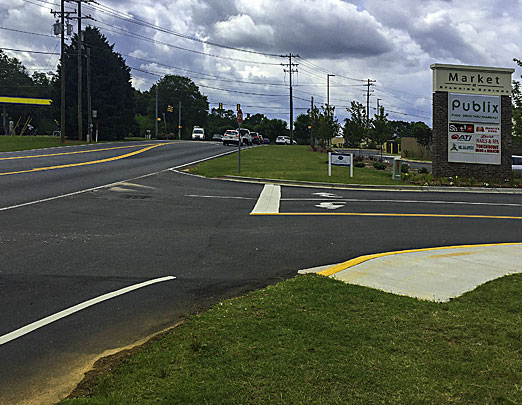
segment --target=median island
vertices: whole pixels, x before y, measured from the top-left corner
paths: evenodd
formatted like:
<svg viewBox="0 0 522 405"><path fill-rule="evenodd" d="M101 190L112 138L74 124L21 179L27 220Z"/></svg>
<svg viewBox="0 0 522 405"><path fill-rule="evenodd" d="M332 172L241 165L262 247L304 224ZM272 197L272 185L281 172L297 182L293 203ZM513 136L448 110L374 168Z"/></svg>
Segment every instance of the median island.
<svg viewBox="0 0 522 405"><path fill-rule="evenodd" d="M192 317L157 339L153 339L128 356L104 359L106 373L91 372L90 378L78 387L69 399L62 400L60 404L185 404L216 403L239 404L283 403L292 404L315 403L333 404L356 403L517 403L520 398L520 382L522 378L520 296L522 273L498 279L447 303L427 302L348 284L315 274L307 274L273 285L238 298L220 302L207 311Z"/></svg>

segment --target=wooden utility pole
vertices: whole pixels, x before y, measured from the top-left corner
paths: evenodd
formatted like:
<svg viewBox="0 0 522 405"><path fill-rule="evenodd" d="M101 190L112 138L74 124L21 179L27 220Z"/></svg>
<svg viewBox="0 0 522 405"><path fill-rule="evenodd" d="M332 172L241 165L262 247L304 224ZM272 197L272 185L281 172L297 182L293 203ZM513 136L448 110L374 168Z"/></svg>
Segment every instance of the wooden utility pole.
<svg viewBox="0 0 522 405"><path fill-rule="evenodd" d="M292 57L299 57L299 55L292 55L292 53L286 55L281 55L281 57L289 57L289 64L280 64L283 66L288 66L288 70L284 69L284 73L285 72L289 73L289 85L290 107L289 105L290 111L290 134L291 144L293 144L293 100L292 79L293 73L297 73L297 69L293 69L294 66L298 67L298 64L292 63Z"/></svg>
<svg viewBox="0 0 522 405"><path fill-rule="evenodd" d="M77 18L78 22L77 43L77 62L78 78L77 82L78 96L77 106L78 138L79 142L83 140L82 116L82 31L81 22L82 18L81 11L81 6L82 0L77 0Z"/></svg>

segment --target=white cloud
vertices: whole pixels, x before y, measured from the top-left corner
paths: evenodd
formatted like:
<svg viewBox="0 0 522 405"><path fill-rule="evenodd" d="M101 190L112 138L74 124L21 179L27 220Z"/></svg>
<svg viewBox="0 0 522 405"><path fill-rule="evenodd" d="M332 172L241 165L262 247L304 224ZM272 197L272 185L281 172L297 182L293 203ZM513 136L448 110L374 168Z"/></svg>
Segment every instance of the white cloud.
<svg viewBox="0 0 522 405"><path fill-rule="evenodd" d="M390 114L391 118L408 120L429 119L431 106L431 72L428 65L436 62L515 67L517 79L522 72L511 59L522 56L522 27L518 23L522 15L521 0L476 0L470 3L454 0L277 0L101 0L102 4L175 32L228 46L275 54L299 54L304 60L295 59L299 72L296 76L296 115L309 105L310 96L314 96L317 104L324 103L326 96L326 73L337 74L331 81L331 99L339 108L335 111L341 119L351 100L358 100L366 104L363 83L343 78L376 79L371 103L375 107L377 97L390 110L412 114L404 116ZM91 23L98 26L118 52L149 60L149 63L126 57L128 65L148 70L165 71L190 76L197 83L219 88L258 94L277 94L279 97L268 97L201 88L211 102L226 102L231 109L236 103L259 106L259 112L270 111L267 106L282 108L288 106L287 88L275 85L289 83L281 65L289 60L215 47L118 19L109 13L101 13L85 3L84 14L91 14L97 21ZM54 19L49 8L58 8L46 3L41 7L19 0L0 3L0 26L50 35ZM0 30L0 47L51 52L56 49L57 39ZM16 56L28 67L55 67L58 57L31 53L8 52L10 56ZM135 34L198 52L205 52L222 58L208 56L134 38L100 22L126 29ZM143 90L159 77L133 70L134 84ZM169 69L155 63L162 63L197 72L218 76L214 78L181 70ZM288 113L267 115L287 118ZM266 84L247 84L240 81L247 81Z"/></svg>

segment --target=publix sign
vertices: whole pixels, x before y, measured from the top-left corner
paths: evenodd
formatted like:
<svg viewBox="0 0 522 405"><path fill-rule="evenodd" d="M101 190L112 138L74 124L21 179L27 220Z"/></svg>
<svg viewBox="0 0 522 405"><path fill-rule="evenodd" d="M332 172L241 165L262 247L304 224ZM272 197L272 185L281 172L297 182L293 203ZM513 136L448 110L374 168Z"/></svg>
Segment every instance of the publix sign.
<svg viewBox="0 0 522 405"><path fill-rule="evenodd" d="M449 122L463 122L486 123L500 123L500 96L494 96L472 95L467 94L449 93Z"/></svg>

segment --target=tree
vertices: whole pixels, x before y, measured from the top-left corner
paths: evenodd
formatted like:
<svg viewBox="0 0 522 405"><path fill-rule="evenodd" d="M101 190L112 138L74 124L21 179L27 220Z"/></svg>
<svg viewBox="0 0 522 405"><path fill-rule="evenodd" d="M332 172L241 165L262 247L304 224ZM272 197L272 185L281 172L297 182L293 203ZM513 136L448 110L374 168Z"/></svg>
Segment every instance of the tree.
<svg viewBox="0 0 522 405"><path fill-rule="evenodd" d="M390 139L393 133L393 129L389 122L387 118L388 114L384 112L384 107L380 106L377 115L375 113L370 132L373 141L380 146L381 154L382 158L382 147L385 142Z"/></svg>
<svg viewBox="0 0 522 405"><path fill-rule="evenodd" d="M163 112L167 118L167 132L173 132L177 133L178 126L179 106L179 102L181 102L181 114L182 138L190 140L191 132L194 126L205 127L207 122L208 109L209 107L207 97L201 94L198 87L190 78L176 75L166 75L150 88L150 94L155 95L156 85L158 88L158 111L159 117L163 119ZM154 117L155 106L151 105L149 110L151 115ZM173 112L169 113L167 109L169 105L173 107Z"/></svg>
<svg viewBox="0 0 522 405"><path fill-rule="evenodd" d="M412 134L416 139L419 144L427 148L431 145L432 137L432 130L424 123L419 121L413 124L412 130Z"/></svg>
<svg viewBox="0 0 522 405"><path fill-rule="evenodd" d="M349 109L346 110L350 113L350 118L346 118L343 129L343 134L345 141L349 146L354 147L360 148L361 143L366 133L366 111L365 107L360 102L352 101Z"/></svg>
<svg viewBox="0 0 522 405"><path fill-rule="evenodd" d="M311 134L310 128L308 127L312 125L312 120L309 114L300 114L296 119L294 126L294 139L300 144L308 144L310 140Z"/></svg>
<svg viewBox="0 0 522 405"><path fill-rule="evenodd" d="M340 125L335 117L335 107L324 105L326 106L321 106L321 111L315 109L312 120L312 126L313 134L314 138L318 140L321 145L329 145L331 140L335 136L337 136L340 130Z"/></svg>
<svg viewBox="0 0 522 405"><path fill-rule="evenodd" d="M207 118L207 131L209 138L214 134L219 134L223 135L227 129L233 129L237 127L237 119L234 111L230 110L220 110L213 108L211 112ZM249 128L251 126L246 126Z"/></svg>
<svg viewBox="0 0 522 405"><path fill-rule="evenodd" d="M99 126L100 140L122 139L137 129L134 119L135 111L135 104L134 91L132 87L130 69L120 54L114 51L114 44L110 45L106 37L95 27L87 27L84 32L84 47L91 49L90 67L91 73L91 89L92 109L97 111L97 122ZM66 136L78 138L77 129L77 54L78 38L76 34L72 40L71 44L65 47L65 61L64 66L59 65L58 72L53 81L53 87L56 101L54 111L56 120L60 120L60 73L62 68L66 68ZM87 133L87 103L86 58L84 58L82 95L83 115L83 128Z"/></svg>
<svg viewBox="0 0 522 405"><path fill-rule="evenodd" d="M31 78L22 63L17 58L10 58L0 49L0 94L5 96L22 97L30 97L51 98L50 82L48 76L44 73L35 72ZM19 122L17 133L19 133L25 122L30 122L33 127L40 128L46 127L45 123L51 122L51 110L47 107L23 105L7 105L2 108L2 115L5 109L5 117L6 127L0 129L0 133L8 134L8 121L12 120L15 124Z"/></svg>
<svg viewBox="0 0 522 405"><path fill-rule="evenodd" d="M390 125L393 127L394 131L394 136L398 138L406 137L410 137L412 136L413 122L409 122L398 120L390 120Z"/></svg>

